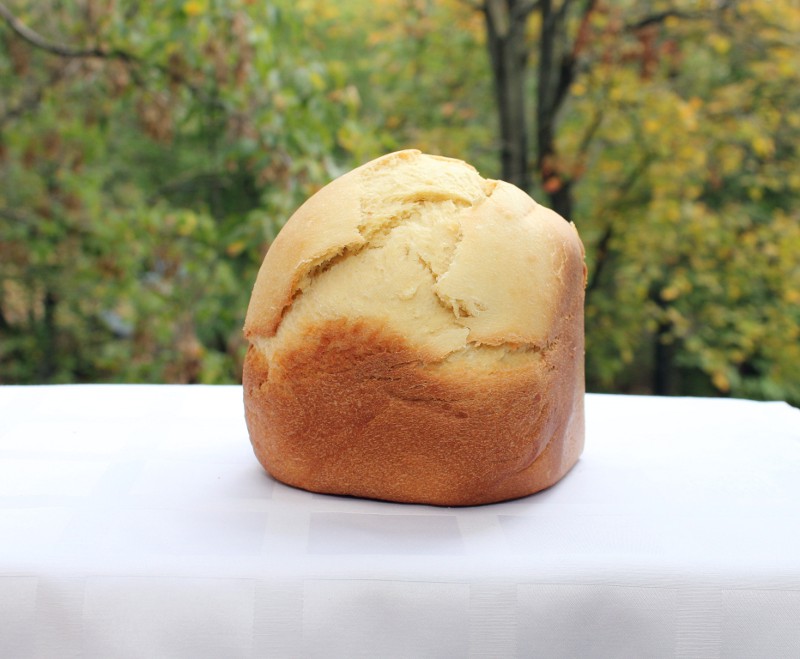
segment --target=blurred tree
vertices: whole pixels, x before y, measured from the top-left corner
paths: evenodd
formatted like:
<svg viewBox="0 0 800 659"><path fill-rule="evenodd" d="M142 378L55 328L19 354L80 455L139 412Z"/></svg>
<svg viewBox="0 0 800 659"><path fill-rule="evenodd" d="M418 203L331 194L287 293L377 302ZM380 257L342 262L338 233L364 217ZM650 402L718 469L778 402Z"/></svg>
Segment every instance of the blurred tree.
<svg viewBox="0 0 800 659"><path fill-rule="evenodd" d="M798 142L800 71L791 64L800 46L800 7L789 1L640 2L487 0L475 8L484 13L496 85L503 146L503 173L523 187L542 189L554 209L579 224L588 247L591 270L587 302L588 378L593 388L641 387L657 393L695 392L800 399L798 273ZM533 155L538 181L527 180L519 152L510 159L508 145L525 149L530 118L537 137ZM536 67L534 114L508 109L527 88L525 75L530 59ZM510 57L497 57L499 51L515 53Z"/></svg>
<svg viewBox="0 0 800 659"><path fill-rule="evenodd" d="M388 151L404 148L418 148L424 151L466 158L485 171L494 170L496 156L494 116L490 102L492 82L486 58L479 56L484 48L481 15L465 6L462 0L354 0L338 4L317 0L299 0L298 6L306 17L306 34L309 44L323 54L328 64L347 79L347 92L360 100L358 114L340 127L340 141L362 162Z"/></svg>
<svg viewBox="0 0 800 659"><path fill-rule="evenodd" d="M339 76L304 43L302 18L286 4L267 6L245 0L130 3L122 5L111 0L85 0L66 3L0 3L0 382L117 381L236 381L243 348L239 333L252 281L269 239L300 200L340 171L339 158L349 165L349 155L338 146L335 128L354 113L358 102L339 93Z"/></svg>
<svg viewBox="0 0 800 659"><path fill-rule="evenodd" d="M800 184L797 146L800 136L799 7L791 0L647 0L354 0L340 4L314 0L272 3L160 0L126 5L100 0L32 6L20 0L0 7L0 214L0 381L132 380L235 381L242 349L239 330L250 287L267 242L302 199L342 170L392 149L411 147L467 159L486 175L510 179L577 223L587 248L590 276L587 298L587 380L590 390L733 395L800 400Z"/></svg>
<svg viewBox="0 0 800 659"><path fill-rule="evenodd" d="M388 148L410 146L467 159L485 173L510 180L578 224L587 247L591 278L587 298L587 379L592 390L743 395L800 400L797 345L798 305L797 243L796 131L797 70L788 63L797 47L797 5L789 1L634 2L630 0L459 0L437 3L416 0L346 3L352 13L318 0L304 0L315 44L344 68L363 102L359 119L352 124L349 143L363 161ZM759 236L741 244L742 224ZM766 193L768 179L783 186L779 193Z"/></svg>
<svg viewBox="0 0 800 659"><path fill-rule="evenodd" d="M499 120L500 140L501 176L505 181L512 183L523 190L530 191L531 183L528 162L529 158L527 96L527 68L529 59L527 29L528 18L537 5L527 0L486 0L479 8L485 14L488 50L490 57Z"/></svg>

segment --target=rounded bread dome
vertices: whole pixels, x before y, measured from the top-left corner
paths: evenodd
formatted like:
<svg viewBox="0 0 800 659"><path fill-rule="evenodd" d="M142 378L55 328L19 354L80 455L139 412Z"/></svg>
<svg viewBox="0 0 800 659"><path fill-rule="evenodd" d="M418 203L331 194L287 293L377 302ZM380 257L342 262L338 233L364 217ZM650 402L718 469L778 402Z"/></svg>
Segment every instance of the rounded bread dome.
<svg viewBox="0 0 800 659"><path fill-rule="evenodd" d="M583 446L583 303L586 272L582 245L574 226L509 183L484 179L467 163L410 150L389 154L343 175L316 193L290 218L266 254L253 290L243 330L250 343L243 374L246 419L255 452L264 469L283 482L313 491L439 505L472 505L523 496L554 484L576 463Z"/></svg>

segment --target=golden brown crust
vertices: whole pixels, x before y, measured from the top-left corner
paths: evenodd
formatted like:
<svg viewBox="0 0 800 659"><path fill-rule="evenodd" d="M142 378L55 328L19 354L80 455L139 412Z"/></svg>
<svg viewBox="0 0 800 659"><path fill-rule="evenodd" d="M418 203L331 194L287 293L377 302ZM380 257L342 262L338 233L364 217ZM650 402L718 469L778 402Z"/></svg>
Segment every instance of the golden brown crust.
<svg viewBox="0 0 800 659"><path fill-rule="evenodd" d="M386 155L343 176L319 191L291 217L267 254L254 287L243 331L251 343L243 371L246 418L255 452L265 469L281 481L309 490L398 501L450 505L480 504L523 496L553 485L576 463L583 446L583 294L586 278L583 247L574 227L511 184L486 180L464 162L407 151Z"/></svg>
<svg viewBox="0 0 800 659"><path fill-rule="evenodd" d="M296 341L293 348L275 355L270 366L263 354L251 346L247 356L244 381L246 417L255 452L263 467L280 481L312 491L397 501L456 506L481 504L525 496L554 484L574 465L583 447L582 335L564 335L548 350L536 351L524 364L477 374L465 363L427 364L400 337L366 323L341 321L320 326L315 334Z"/></svg>

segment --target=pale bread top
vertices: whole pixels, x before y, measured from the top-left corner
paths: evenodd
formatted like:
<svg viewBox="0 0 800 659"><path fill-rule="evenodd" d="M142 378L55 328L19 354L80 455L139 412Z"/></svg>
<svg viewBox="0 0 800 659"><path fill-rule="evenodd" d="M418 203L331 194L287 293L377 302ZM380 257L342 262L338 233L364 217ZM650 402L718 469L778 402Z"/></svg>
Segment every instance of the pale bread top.
<svg viewBox="0 0 800 659"><path fill-rule="evenodd" d="M461 161L408 150L385 155L338 178L311 197L290 218L267 253L254 287L244 326L246 337L267 354L285 341L293 342L329 319L367 320L402 336L428 360L436 362L456 357L474 358L473 351L494 362L524 347L546 347L568 306L568 296L585 284L583 249L575 227L510 183L483 179L473 167Z"/></svg>

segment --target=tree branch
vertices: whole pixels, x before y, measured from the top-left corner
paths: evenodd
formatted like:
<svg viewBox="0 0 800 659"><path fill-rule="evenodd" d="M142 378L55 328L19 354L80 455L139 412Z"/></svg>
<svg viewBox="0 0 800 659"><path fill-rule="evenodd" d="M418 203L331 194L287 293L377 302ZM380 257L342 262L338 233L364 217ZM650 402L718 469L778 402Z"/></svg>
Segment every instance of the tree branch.
<svg viewBox="0 0 800 659"><path fill-rule="evenodd" d="M501 40L507 37L510 29L511 21L509 13L509 9L506 2L501 2L490 0L486 0L484 7L488 26Z"/></svg>
<svg viewBox="0 0 800 659"><path fill-rule="evenodd" d="M633 32L642 29L651 25L660 24L671 18L677 18L684 19L699 16L696 14L692 14L676 9L669 9L646 17L635 22L625 25L625 30Z"/></svg>
<svg viewBox="0 0 800 659"><path fill-rule="evenodd" d="M557 112L563 103L575 78L577 61L581 45L582 32L588 28L589 17L597 4L597 0L587 0L582 13L580 26L572 47L568 50L563 50L559 60L558 75L558 80L553 101L553 111ZM565 1L560 10L559 25L564 29L566 18L565 14L569 3Z"/></svg>
<svg viewBox="0 0 800 659"><path fill-rule="evenodd" d="M586 298L596 288L600 280L600 276L608 262L611 255L610 244L615 235L615 223L610 219L603 234L598 242L595 252L594 266L592 270L592 275L587 284L586 291ZM652 154L645 152L640 161L630 172L619 188L618 200L626 195L632 188L640 177L648 168L652 160ZM606 215L605 211L598 216Z"/></svg>
<svg viewBox="0 0 800 659"><path fill-rule="evenodd" d="M684 20L692 20L706 18L716 13L724 11L733 5L736 0L723 0L716 8L706 11L689 12L676 9L668 9L645 17L633 23L625 25L624 30L632 32L642 29L651 25L661 24L670 18L676 18Z"/></svg>
<svg viewBox="0 0 800 659"><path fill-rule="evenodd" d="M594 266L591 270L591 276L587 284L585 293L586 299L595 289L600 279L600 275L604 268L609 256L609 246L614 233L614 226L613 222L609 222L603 234L598 242L595 252Z"/></svg>
<svg viewBox="0 0 800 659"><path fill-rule="evenodd" d="M45 82L39 86L30 90L18 101L16 105L5 110L0 116L0 131L5 124L23 115L37 106L41 101L47 87L51 86L59 82L63 78L68 75L76 62L72 61L52 72Z"/></svg>
<svg viewBox="0 0 800 659"><path fill-rule="evenodd" d="M579 159L583 159L587 153L594 137L602 122L604 115L604 106L598 106L594 114L591 122L583 136L577 151Z"/></svg>
<svg viewBox="0 0 800 659"><path fill-rule="evenodd" d="M118 49L108 49L98 46L87 48L79 48L51 41L47 39L20 21L4 4L0 1L0 15L7 23L14 33L34 47L62 57L75 58L108 58L121 59L125 61L136 61L136 57L129 53Z"/></svg>
<svg viewBox="0 0 800 659"><path fill-rule="evenodd" d="M47 39L24 24L0 1L0 18L4 19L15 34L34 47L64 58L93 58L116 59L132 65L129 70L137 83L144 87L144 79L135 71L137 66L154 69L174 81L184 85L198 98L204 102L214 105L219 104L216 100L204 92L200 86L192 81L184 74L175 72L165 65L146 62L131 52L118 48L109 48L98 46L87 48L80 48L54 42ZM16 108L2 115L3 121L16 116Z"/></svg>
<svg viewBox="0 0 800 659"><path fill-rule="evenodd" d="M528 16L540 6L542 0L528 0L530 1L520 3L516 8L514 14L515 19L520 20L526 20Z"/></svg>

